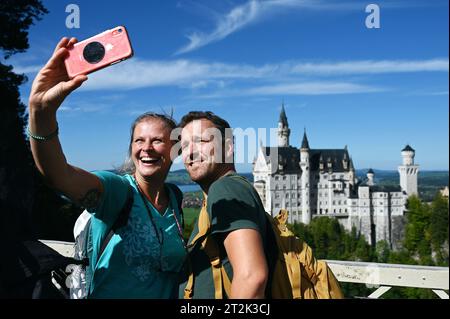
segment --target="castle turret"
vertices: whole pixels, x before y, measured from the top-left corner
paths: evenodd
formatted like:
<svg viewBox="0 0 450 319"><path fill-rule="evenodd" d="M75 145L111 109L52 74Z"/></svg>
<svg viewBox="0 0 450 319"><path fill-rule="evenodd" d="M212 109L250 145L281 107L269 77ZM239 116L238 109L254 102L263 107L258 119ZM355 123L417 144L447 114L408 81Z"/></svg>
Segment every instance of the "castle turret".
<svg viewBox="0 0 450 319"><path fill-rule="evenodd" d="M303 138L300 150L300 164L302 172L301 181L302 203L302 222L305 224L309 224L311 220L310 199L309 197L310 193L309 186L310 188L310 172L309 153L310 151L309 144L306 133L306 129L305 129Z"/></svg>
<svg viewBox="0 0 450 319"><path fill-rule="evenodd" d="M401 151L402 159L402 165L399 166L398 169L400 177L400 183L401 189L409 195L418 194L417 178L419 166L414 163L415 151L410 145L406 145L406 147Z"/></svg>
<svg viewBox="0 0 450 319"><path fill-rule="evenodd" d="M286 113L285 115L284 102L281 109L280 116L278 124L278 146L281 147L288 147L289 145L289 141L290 131L288 123Z"/></svg>
<svg viewBox="0 0 450 319"><path fill-rule="evenodd" d="M367 173L367 180L368 178L367 185L369 186L373 186L374 184L374 171L371 169L369 169Z"/></svg>
<svg viewBox="0 0 450 319"><path fill-rule="evenodd" d="M356 177L355 172L354 166L352 158L350 158L349 165L349 183L352 185L354 185L356 181L355 178Z"/></svg>

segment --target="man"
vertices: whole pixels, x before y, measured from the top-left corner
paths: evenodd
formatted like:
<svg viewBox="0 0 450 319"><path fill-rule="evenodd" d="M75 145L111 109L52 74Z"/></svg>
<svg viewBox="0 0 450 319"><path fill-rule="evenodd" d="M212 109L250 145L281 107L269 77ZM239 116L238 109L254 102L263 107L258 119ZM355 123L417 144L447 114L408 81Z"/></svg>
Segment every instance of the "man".
<svg viewBox="0 0 450 319"><path fill-rule="evenodd" d="M183 161L191 179L200 185L206 197L206 208L211 224L211 235L218 246L222 263L231 281L230 295L223 294L228 298L264 298L266 285L268 280L268 265L265 253L265 248L267 244L265 211L257 193L250 183L237 175L233 161L233 139L230 126L226 121L211 112L191 112L183 117L179 125L181 132L181 152ZM211 265L208 256L202 248L201 243L197 243L190 249L186 273L193 273L193 293L192 298L213 298L218 296L215 290ZM187 274L180 284L180 298L184 296L186 286L189 280ZM190 245L199 232L199 228L196 224L189 240Z"/></svg>

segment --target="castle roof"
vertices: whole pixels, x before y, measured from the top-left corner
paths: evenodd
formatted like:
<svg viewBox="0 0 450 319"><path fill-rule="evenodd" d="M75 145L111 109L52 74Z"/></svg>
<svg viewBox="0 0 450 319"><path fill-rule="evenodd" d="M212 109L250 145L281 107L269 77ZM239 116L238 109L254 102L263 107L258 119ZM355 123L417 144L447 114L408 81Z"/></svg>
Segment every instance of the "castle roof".
<svg viewBox="0 0 450 319"><path fill-rule="evenodd" d="M309 144L306 133L306 131L305 129L302 142L301 147L303 149L309 149Z"/></svg>
<svg viewBox="0 0 450 319"><path fill-rule="evenodd" d="M309 151L310 157L310 171L318 171L319 169L320 158L324 159L328 162L331 162L331 167L333 172L340 172L349 171L350 167L344 168L343 162L345 158L349 159L349 155L347 149L312 149ZM328 167L326 164L324 169L328 171Z"/></svg>
<svg viewBox="0 0 450 319"><path fill-rule="evenodd" d="M276 174L301 174L301 169L299 164L300 160L300 152L298 148L288 146L290 147L263 147L262 149L263 153L269 158L269 164L272 168L272 172ZM310 171L319 171L320 158L324 159L331 164L331 168L333 172L342 172L349 171L351 167L344 168L343 162L345 157L349 158L348 151L345 149L309 149L310 161ZM329 170L328 165L325 165L324 170ZM276 164L282 164L276 167L272 167ZM276 158L277 154L279 158Z"/></svg>
<svg viewBox="0 0 450 319"><path fill-rule="evenodd" d="M407 144L403 150L402 148L402 153L404 151L408 151L415 152L415 151L408 143L408 146Z"/></svg>
<svg viewBox="0 0 450 319"><path fill-rule="evenodd" d="M300 161L300 153L299 149L290 146L288 147L263 147L263 153L270 158L269 159L270 166L278 164L282 164L280 169L280 165L274 168L272 167L272 172L275 172L275 174L300 174L301 171L299 163Z"/></svg>
<svg viewBox="0 0 450 319"><path fill-rule="evenodd" d="M373 185L375 186L370 186L370 191L373 192L400 192L402 191L400 186L398 185Z"/></svg>
<svg viewBox="0 0 450 319"><path fill-rule="evenodd" d="M284 107L284 103L283 102L280 114L279 123L280 121L283 125L284 126L288 126L287 118Z"/></svg>
<svg viewBox="0 0 450 319"><path fill-rule="evenodd" d="M367 173L368 174L374 174L374 171L370 168Z"/></svg>

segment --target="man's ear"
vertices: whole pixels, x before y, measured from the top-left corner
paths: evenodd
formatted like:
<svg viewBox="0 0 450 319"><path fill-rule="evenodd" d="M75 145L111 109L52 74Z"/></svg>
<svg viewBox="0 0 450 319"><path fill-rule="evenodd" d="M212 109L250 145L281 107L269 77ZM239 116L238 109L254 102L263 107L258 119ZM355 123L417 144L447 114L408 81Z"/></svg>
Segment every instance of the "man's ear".
<svg viewBox="0 0 450 319"><path fill-rule="evenodd" d="M234 137L227 137L225 140L224 147L225 153L224 151L225 163L233 163L234 161Z"/></svg>

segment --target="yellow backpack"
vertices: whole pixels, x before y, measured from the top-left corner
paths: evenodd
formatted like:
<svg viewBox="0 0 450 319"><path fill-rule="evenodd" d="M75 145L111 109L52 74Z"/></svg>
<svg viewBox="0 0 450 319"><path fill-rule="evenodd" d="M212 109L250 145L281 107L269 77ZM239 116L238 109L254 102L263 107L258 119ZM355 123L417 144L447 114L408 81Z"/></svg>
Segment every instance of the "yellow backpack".
<svg viewBox="0 0 450 319"><path fill-rule="evenodd" d="M288 211L282 209L275 218L267 214L267 218L271 225L275 236L278 253L273 271L271 283L271 298L276 299L340 299L344 298L337 280L325 261L315 259L309 246L303 241L295 236L286 226ZM224 293L229 297L231 289L231 283L220 258L219 247L210 232L211 223L206 208L206 196L204 193L204 202L198 220L198 232L188 245L189 249L199 242L210 260L213 276L215 292L215 299L224 299ZM189 300L194 294L194 274L190 268L190 275L185 289L184 298Z"/></svg>

